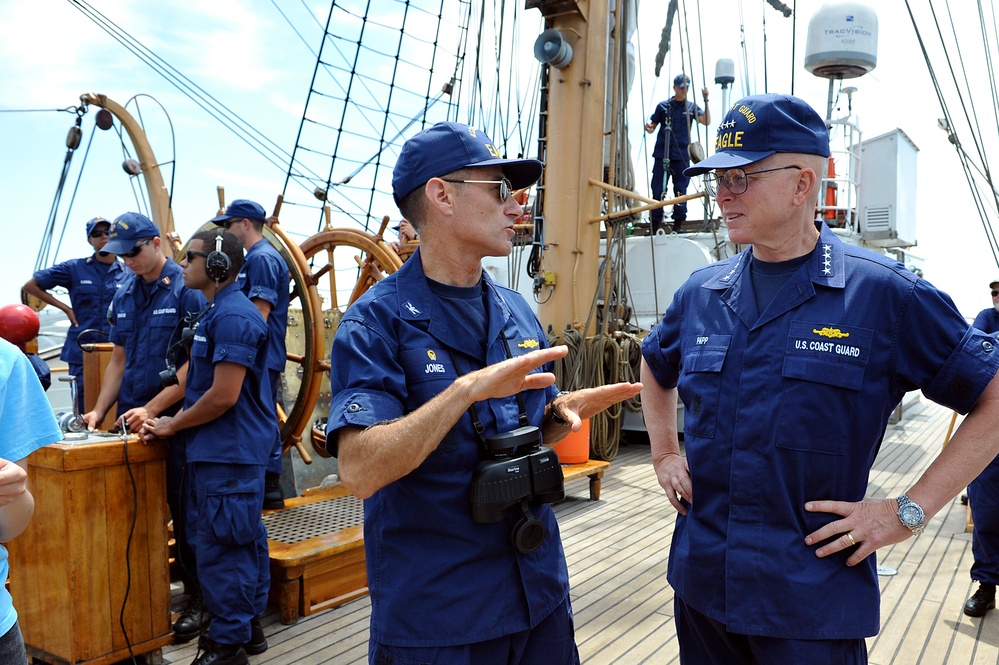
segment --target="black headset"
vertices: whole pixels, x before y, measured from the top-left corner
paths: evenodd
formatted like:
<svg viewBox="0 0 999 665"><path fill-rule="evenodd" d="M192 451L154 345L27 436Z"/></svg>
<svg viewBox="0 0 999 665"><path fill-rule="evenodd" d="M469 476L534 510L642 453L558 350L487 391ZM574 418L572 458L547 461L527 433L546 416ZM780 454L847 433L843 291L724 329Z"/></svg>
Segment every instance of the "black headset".
<svg viewBox="0 0 999 665"><path fill-rule="evenodd" d="M223 237L223 230L219 229L216 236L215 250L209 253L206 259L206 272L209 278L216 282L223 282L228 279L231 267L231 262L229 256L222 251Z"/></svg>

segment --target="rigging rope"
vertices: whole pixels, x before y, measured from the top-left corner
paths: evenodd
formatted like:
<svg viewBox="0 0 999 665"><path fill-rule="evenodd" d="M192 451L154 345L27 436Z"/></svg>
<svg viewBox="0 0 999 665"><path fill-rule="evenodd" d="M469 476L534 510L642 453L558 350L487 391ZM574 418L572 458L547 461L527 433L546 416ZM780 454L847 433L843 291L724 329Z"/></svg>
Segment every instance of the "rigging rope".
<svg viewBox="0 0 999 665"><path fill-rule="evenodd" d="M81 178L78 176L67 208L61 233L53 256L58 256L60 248L65 236L73 206L79 187ZM96 132L91 131L87 145L79 171L81 175L86 164L92 144ZM42 269L48 266L48 256L45 256L46 263L41 266ZM61 191L57 191L57 197L61 200ZM64 183L64 179L60 184L60 190ZM36 270L41 269L36 266Z"/></svg>
<svg viewBox="0 0 999 665"><path fill-rule="evenodd" d="M55 194L50 209L38 255L36 259L35 271L49 266L49 254L55 228L55 223L62 194L70 168L73 157L82 137L82 109L76 109L77 116L74 125L70 130L66 140L67 150L61 170Z"/></svg>
<svg viewBox="0 0 999 665"><path fill-rule="evenodd" d="M84 0L68 0L68 2L113 38L205 111L266 160L283 171L290 155L255 127L207 92Z"/></svg>
<svg viewBox="0 0 999 665"><path fill-rule="evenodd" d="M909 0L905 0L906 7L918 42L939 102L944 115L944 120L950 133L951 141L954 144L974 201L977 208L995 261L999 266L999 251L994 231L988 223L980 193L975 185L971 169L970 157L961 147L956 135L954 124L935 70L930 60L924 39L917 23ZM936 20L936 14L930 6L940 36L939 24ZM991 188L995 197L995 187ZM948 66L950 61L948 56Z"/></svg>

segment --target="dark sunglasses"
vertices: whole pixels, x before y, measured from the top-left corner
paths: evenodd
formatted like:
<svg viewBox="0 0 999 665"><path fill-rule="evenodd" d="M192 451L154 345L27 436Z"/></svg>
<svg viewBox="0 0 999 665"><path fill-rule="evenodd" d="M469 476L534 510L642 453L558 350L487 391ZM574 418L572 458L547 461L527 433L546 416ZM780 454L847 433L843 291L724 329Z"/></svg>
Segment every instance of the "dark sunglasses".
<svg viewBox="0 0 999 665"><path fill-rule="evenodd" d="M88 237L96 239L109 236L109 232L108 228L103 230L96 230L90 233Z"/></svg>
<svg viewBox="0 0 999 665"><path fill-rule="evenodd" d="M187 250L185 256L186 262L190 265L192 262L194 257L199 257L206 258L210 255L208 253L191 250Z"/></svg>
<svg viewBox="0 0 999 665"><path fill-rule="evenodd" d="M224 221L222 225L224 229L228 230L232 225L238 223L242 222L244 218L231 218Z"/></svg>
<svg viewBox="0 0 999 665"><path fill-rule="evenodd" d="M129 251L121 254L122 257L129 258L134 258L141 252L142 248L152 242L152 238L148 238L135 244L133 248Z"/></svg>
<svg viewBox="0 0 999 665"><path fill-rule="evenodd" d="M992 290L991 293L992 297L994 298L997 296L999 296L999 291L995 290Z"/></svg>

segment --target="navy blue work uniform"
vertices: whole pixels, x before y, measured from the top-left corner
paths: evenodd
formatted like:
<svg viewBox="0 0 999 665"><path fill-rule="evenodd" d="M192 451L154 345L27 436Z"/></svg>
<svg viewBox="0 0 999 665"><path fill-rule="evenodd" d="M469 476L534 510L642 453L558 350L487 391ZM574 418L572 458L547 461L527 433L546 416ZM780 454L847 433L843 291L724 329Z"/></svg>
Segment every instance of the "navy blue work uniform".
<svg viewBox="0 0 999 665"><path fill-rule="evenodd" d="M290 294L290 274L286 263L280 254L265 238L254 244L246 253L244 266L237 278L237 286L251 301L257 297L270 304L271 310L266 321L268 331L266 365L273 391L272 403L277 406L282 377L287 359L285 342ZM275 436L274 448L268 463L267 472L280 474L282 469L282 447L279 431Z"/></svg>
<svg viewBox="0 0 999 665"><path fill-rule="evenodd" d="M232 362L248 368L236 403L213 420L184 432L189 478L187 494L187 526L194 551L206 609L211 615L209 637L220 644L246 644L251 638L250 620L265 613L270 579L267 534L261 518L265 468L276 428L269 379L265 369L267 328L259 311L233 283L218 292L195 332L185 391L185 408L189 408L213 385L216 362Z"/></svg>
<svg viewBox="0 0 999 665"><path fill-rule="evenodd" d="M561 621L571 641L568 574L557 523L549 504L532 503L531 512L543 522L548 534L538 549L526 555L517 551L511 541L513 514L498 523L482 524L472 520L470 497L471 472L479 461L481 443L473 428L473 418L467 411L418 468L365 499L364 539L368 580L372 606L369 661L397 662L379 651L399 647L451 647L495 640L534 629L553 616ZM519 294L496 284L485 272L473 296L481 306L484 335L471 334L453 306L445 306L425 276L419 249L400 270L374 286L345 312L333 342L331 380L332 402L327 431L331 454L336 454L336 431L345 426L367 427L408 415L448 387L458 376L547 345L544 332L530 308ZM475 410L488 436L517 429L520 410L516 397L476 402ZM540 428L546 406L558 392L551 387L522 393L529 422ZM480 662L497 662L481 652L472 656ZM567 647L575 655L575 643Z"/></svg>
<svg viewBox="0 0 999 665"><path fill-rule="evenodd" d="M110 333L110 324L108 320L108 311L115 293L133 275L119 260L109 264L100 263L95 255L85 258L69 260L35 272L33 276L40 288L47 291L57 287L66 287L78 325L71 325L66 335L60 358L67 363L69 374L77 377L78 403L80 413L84 413L83 353L76 342L81 331L89 329L98 330L106 334ZM95 336L87 340L91 342L105 341L102 336Z"/></svg>
<svg viewBox="0 0 999 665"><path fill-rule="evenodd" d="M999 367L996 340L968 326L949 297L893 260L844 243L823 224L816 248L780 289L762 313L758 311L750 270L752 247L734 257L696 271L677 292L663 319L643 342L643 355L660 386L677 389L684 406L684 442L694 498L686 516L678 515L669 557L668 579L681 602L736 634L800 640L861 640L878 632L880 599L874 554L852 568L844 564L850 550L819 559L804 537L838 517L804 511L806 500L824 499L857 502L865 497L870 471L891 414L907 391L921 389L925 397L963 413L970 410Z"/></svg>
<svg viewBox="0 0 999 665"><path fill-rule="evenodd" d="M159 373L165 369L168 347L179 340L185 317L194 318L205 308L205 301L201 292L189 289L183 284L181 267L168 258L156 280L147 282L133 273L114 297L111 310L112 326L109 340L124 349L126 361L118 396L116 418L133 408L143 406L163 389ZM174 522L174 529L186 588L195 583L192 555L188 546L182 518L181 488L184 466L184 454L178 437L171 442L167 460L167 500ZM175 362L178 368L187 360L186 352L178 345ZM159 415L172 415L179 410L179 402Z"/></svg>
<svg viewBox="0 0 999 665"><path fill-rule="evenodd" d="M968 487L968 495L974 518L972 548L974 561L971 570L971 578L975 581L999 585L999 457L996 457ZM995 336L999 331L999 314L993 306L980 312L972 325L977 329Z"/></svg>
<svg viewBox="0 0 999 665"><path fill-rule="evenodd" d="M114 297L112 308L112 328L109 341L125 349L126 363L118 398L117 417L134 407L143 406L163 389L159 374L165 369L168 347L180 339L182 323L186 316L193 318L204 309L205 301L200 291L189 289L183 284L181 267L168 258L156 280L148 282L133 274ZM181 349L175 362L178 367L186 360L186 355Z"/></svg>
<svg viewBox="0 0 999 665"><path fill-rule="evenodd" d="M651 188L653 199L660 200L670 177L673 181L674 195L678 197L686 194L690 179L682 173L689 165L690 128L693 121L705 112L689 100L677 101L674 97L659 103L650 118L650 123L660 125L653 154L653 163ZM681 224L686 218L687 208L686 203L677 203L672 208L672 218L675 224ZM663 208L650 211L650 219L655 226L661 223L663 218ZM667 160L670 168L665 168Z"/></svg>

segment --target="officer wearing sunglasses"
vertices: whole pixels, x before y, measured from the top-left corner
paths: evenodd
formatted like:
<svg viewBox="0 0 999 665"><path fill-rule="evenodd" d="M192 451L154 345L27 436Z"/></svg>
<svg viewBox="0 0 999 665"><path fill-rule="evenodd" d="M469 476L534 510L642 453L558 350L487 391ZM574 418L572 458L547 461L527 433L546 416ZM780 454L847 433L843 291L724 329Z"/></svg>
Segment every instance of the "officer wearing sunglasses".
<svg viewBox="0 0 999 665"><path fill-rule="evenodd" d="M106 315L113 296L131 274L114 254L105 254L100 251L108 243L110 222L102 217L95 217L86 223L87 241L93 249L93 254L85 258L71 259L38 271L23 285L23 291L64 312L71 323L59 358L67 363L69 375L76 377L77 393L77 404L80 414L85 410L85 387L83 383L83 353L77 342L80 333L88 329L100 332L85 337L85 342L104 342L111 329ZM68 304L48 292L58 287L65 288L69 296Z"/></svg>
<svg viewBox="0 0 999 665"><path fill-rule="evenodd" d="M565 347L547 348L545 332L522 296L493 282L480 264L484 256L506 256L513 250L514 226L523 211L512 192L529 186L541 176L542 163L531 159L506 160L484 132L459 123L439 123L407 140L393 171L394 196L402 214L421 236L421 246L397 272L378 283L346 310L333 342L332 396L325 452L337 456L343 485L365 500L365 549L369 569L380 573L368 579L372 605L369 650L370 662L516 663L520 665L579 662L573 635L567 568L555 518L548 503L524 501L517 513L493 524L473 521L471 498L472 477L487 437L528 432L550 446L591 415L638 392L640 385L626 383L561 394L553 384L552 362L566 353ZM547 532L534 549L513 547L510 528L528 515Z"/></svg>

